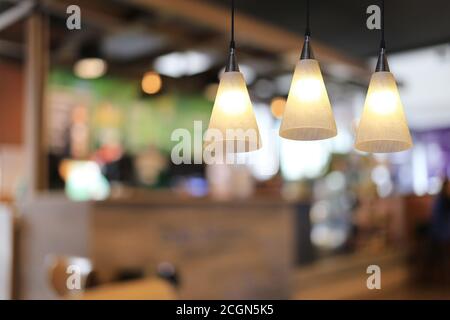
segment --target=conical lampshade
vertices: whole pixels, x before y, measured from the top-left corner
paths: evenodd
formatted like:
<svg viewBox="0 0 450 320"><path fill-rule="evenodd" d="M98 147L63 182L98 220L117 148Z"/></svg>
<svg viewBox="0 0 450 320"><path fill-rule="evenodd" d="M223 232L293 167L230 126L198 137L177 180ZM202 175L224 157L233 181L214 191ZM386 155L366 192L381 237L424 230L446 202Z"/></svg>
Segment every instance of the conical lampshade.
<svg viewBox="0 0 450 320"><path fill-rule="evenodd" d="M205 145L217 144L223 148L224 152L232 152L237 153L255 151L261 147L260 137L258 128L252 105L244 78L241 72L237 71L224 72L221 77L209 124L208 131L212 130L215 132L208 132L215 138L210 141L206 141ZM228 147L231 143L233 150Z"/></svg>
<svg viewBox="0 0 450 320"><path fill-rule="evenodd" d="M402 104L393 73L386 71L374 73L371 78L362 116L357 130L355 146L358 150L373 153L382 153L403 151L412 147L412 140L404 113Z"/></svg>
<svg viewBox="0 0 450 320"><path fill-rule="evenodd" d="M314 59L300 59L297 64L291 85L280 129L280 136L287 139L296 140L318 140L330 138L336 136L337 132L336 125L328 96L319 65L318 61Z"/></svg>

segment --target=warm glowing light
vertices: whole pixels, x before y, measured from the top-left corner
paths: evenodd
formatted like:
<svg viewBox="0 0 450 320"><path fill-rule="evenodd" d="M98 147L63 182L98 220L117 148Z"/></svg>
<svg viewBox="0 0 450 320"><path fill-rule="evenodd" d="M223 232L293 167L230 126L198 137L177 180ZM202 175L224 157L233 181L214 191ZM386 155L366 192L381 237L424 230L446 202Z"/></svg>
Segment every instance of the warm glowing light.
<svg viewBox="0 0 450 320"><path fill-rule="evenodd" d="M85 58L77 61L74 66L74 73L79 77L85 79L93 79L98 78L102 76L106 73L107 69L107 64L105 60L98 58Z"/></svg>
<svg viewBox="0 0 450 320"><path fill-rule="evenodd" d="M383 91L375 92L374 91L368 99L367 106L373 110L373 112L383 115L391 114L395 111L397 103L397 97L394 92L386 90Z"/></svg>
<svg viewBox="0 0 450 320"><path fill-rule="evenodd" d="M278 119L281 119L283 115L286 103L286 99L281 97L275 97L271 102L271 111L273 116Z"/></svg>
<svg viewBox="0 0 450 320"><path fill-rule="evenodd" d="M412 141L395 80L393 74L389 72L377 72L372 75L366 99L362 116L357 130L355 146L358 150L366 152L377 153L396 152L406 150L412 147Z"/></svg>
<svg viewBox="0 0 450 320"><path fill-rule="evenodd" d="M218 95L216 99L216 103L223 109L224 113L231 115L237 115L242 113L246 111L246 106L248 103L248 94L242 90L227 90Z"/></svg>
<svg viewBox="0 0 450 320"><path fill-rule="evenodd" d="M162 80L159 74L154 72L147 72L143 77L141 85L143 91L148 94L154 94L158 93L161 89L162 85Z"/></svg>
<svg viewBox="0 0 450 320"><path fill-rule="evenodd" d="M322 92L322 84L321 79L314 77L309 78L301 78L294 82L292 88L293 86L293 94L295 94L300 101L307 102L313 102L316 100L320 99Z"/></svg>
<svg viewBox="0 0 450 320"><path fill-rule="evenodd" d="M280 136L287 139L294 140L318 140L330 138L336 136L337 132L336 125L328 96L318 62L313 59L303 59L298 61L292 81L280 129Z"/></svg>
<svg viewBox="0 0 450 320"><path fill-rule="evenodd" d="M66 181L69 173L71 169L71 161L67 159L65 159L61 161L58 168L58 172L61 178L65 181Z"/></svg>
<svg viewBox="0 0 450 320"><path fill-rule="evenodd" d="M213 135L214 139L205 143L206 146L223 147L228 142L243 143L231 152L237 153L254 151L261 147L259 132L253 108L242 73L238 72L225 72L221 77L215 102L213 108L207 133ZM224 152L230 152L228 149Z"/></svg>

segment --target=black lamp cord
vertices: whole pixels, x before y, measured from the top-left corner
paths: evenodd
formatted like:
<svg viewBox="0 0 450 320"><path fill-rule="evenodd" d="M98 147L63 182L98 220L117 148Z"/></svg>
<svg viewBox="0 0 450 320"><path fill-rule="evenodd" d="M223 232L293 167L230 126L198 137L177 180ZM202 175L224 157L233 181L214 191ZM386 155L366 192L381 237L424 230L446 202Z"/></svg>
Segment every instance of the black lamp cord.
<svg viewBox="0 0 450 320"><path fill-rule="evenodd" d="M385 41L385 15L384 0L381 0L381 34L380 49L384 49L386 48Z"/></svg>
<svg viewBox="0 0 450 320"><path fill-rule="evenodd" d="M377 65L375 71L378 72L389 72L389 67L388 62L386 56L385 34L385 15L384 0L381 0L381 28L380 33L381 31L380 49L378 57Z"/></svg>
<svg viewBox="0 0 450 320"><path fill-rule="evenodd" d="M306 0L306 21L305 36L309 37L311 36L310 25L310 0Z"/></svg>
<svg viewBox="0 0 450 320"><path fill-rule="evenodd" d="M235 39L234 35L235 25L234 21L235 19L235 1L231 0L231 35L228 62L225 69L225 72L239 72L239 68L236 60L235 53Z"/></svg>
<svg viewBox="0 0 450 320"><path fill-rule="evenodd" d="M234 32L235 26L234 28L235 12L235 0L231 0L231 36L230 45L230 49L235 49L235 41Z"/></svg>

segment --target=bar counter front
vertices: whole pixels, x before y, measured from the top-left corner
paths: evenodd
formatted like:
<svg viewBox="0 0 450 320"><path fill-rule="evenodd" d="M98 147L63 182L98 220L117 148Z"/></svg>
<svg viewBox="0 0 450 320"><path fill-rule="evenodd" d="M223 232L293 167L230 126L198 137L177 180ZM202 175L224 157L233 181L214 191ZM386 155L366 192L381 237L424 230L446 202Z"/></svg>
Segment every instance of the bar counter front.
<svg viewBox="0 0 450 320"><path fill-rule="evenodd" d="M175 270L178 282L177 297L184 299L251 299L289 298L293 292L291 287L294 265L294 223L295 205L279 199L255 198L246 200L220 201L207 198L198 199L181 197L170 192L150 192L145 196L98 202L71 202L60 194L42 195L21 207L20 274L20 286L21 298L59 298L49 286L48 281L46 260L50 256L68 256L87 257L92 263L97 282L103 284L115 283L118 278L139 274L143 277L154 275L159 268L169 267Z"/></svg>

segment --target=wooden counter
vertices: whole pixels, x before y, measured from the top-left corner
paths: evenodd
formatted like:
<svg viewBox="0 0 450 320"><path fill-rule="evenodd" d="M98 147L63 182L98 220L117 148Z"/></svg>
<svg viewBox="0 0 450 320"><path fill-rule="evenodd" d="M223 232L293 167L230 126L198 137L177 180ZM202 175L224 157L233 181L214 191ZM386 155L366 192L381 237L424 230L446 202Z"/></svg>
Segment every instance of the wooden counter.
<svg viewBox="0 0 450 320"><path fill-rule="evenodd" d="M76 203L66 200L62 194L45 196L22 207L24 222L27 227L23 237L22 264L24 268L22 275L22 296L28 298L57 298L46 283L44 259L49 254L84 256L90 258L101 282L111 282L121 273L131 270L141 270L147 275L153 275L159 263L166 262L176 266L180 279L179 297L189 299L236 299L289 298L291 291L291 280L294 254L293 243L294 221L294 206L279 199L268 198L219 202L212 199L196 199L182 198L166 192L162 193L149 193L147 197L135 197L131 200L116 200L101 202Z"/></svg>
<svg viewBox="0 0 450 320"><path fill-rule="evenodd" d="M91 256L101 281L111 281L119 270L154 269L159 263L167 262L175 266L181 279L180 297L188 299L221 299L270 298L290 297L289 276L294 254L292 242L293 225L291 220L293 212L292 207L281 202L268 199L254 199L246 201L220 202L209 199L169 200L162 197L154 201L115 201L93 204L92 219L93 226Z"/></svg>

